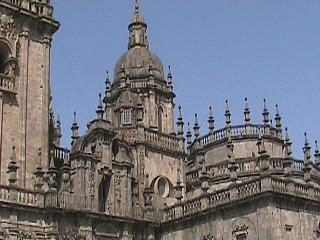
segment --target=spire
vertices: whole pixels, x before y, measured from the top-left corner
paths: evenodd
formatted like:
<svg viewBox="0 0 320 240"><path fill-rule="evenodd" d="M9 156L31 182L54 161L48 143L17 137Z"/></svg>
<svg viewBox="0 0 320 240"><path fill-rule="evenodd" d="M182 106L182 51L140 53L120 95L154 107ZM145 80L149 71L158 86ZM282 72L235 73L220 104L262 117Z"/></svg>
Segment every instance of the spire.
<svg viewBox="0 0 320 240"><path fill-rule="evenodd" d="M108 95L110 91L111 83L109 77L109 71L107 71L106 74L107 76L106 77L105 86L106 84L105 96L106 98L110 97ZM106 104L106 101L105 102Z"/></svg>
<svg viewBox="0 0 320 240"><path fill-rule="evenodd" d="M187 144L190 145L192 144L192 134L190 124L190 123L189 121L187 125L188 125L187 135L186 133L187 140Z"/></svg>
<svg viewBox="0 0 320 240"><path fill-rule="evenodd" d="M276 104L276 108L275 121L275 126L277 131L278 137L282 137L282 131L281 116L279 110L278 104Z"/></svg>
<svg viewBox="0 0 320 240"><path fill-rule="evenodd" d="M169 64L168 69L167 83L171 92L172 90L173 92L173 79L171 70L171 66Z"/></svg>
<svg viewBox="0 0 320 240"><path fill-rule="evenodd" d="M308 182L311 180L312 164L313 165L311 158L311 147L308 141L307 134L306 132L305 135L305 141L303 149L304 155L304 169L303 167L304 175L304 179L307 183Z"/></svg>
<svg viewBox="0 0 320 240"><path fill-rule="evenodd" d="M305 164L306 164L310 163L311 159L311 147L308 141L307 134L306 132L304 133L305 137L305 141L303 149L304 155L304 160Z"/></svg>
<svg viewBox="0 0 320 240"><path fill-rule="evenodd" d="M289 136L288 129L289 128L285 128L286 136L285 142L286 158L291 158L292 156L292 151L291 147L292 143Z"/></svg>
<svg viewBox="0 0 320 240"><path fill-rule="evenodd" d="M226 124L228 127L231 126L231 113L229 109L228 99L227 101L226 99L226 108L225 112Z"/></svg>
<svg viewBox="0 0 320 240"><path fill-rule="evenodd" d="M215 128L215 120L213 116L212 108L210 105L209 110L209 116L208 120L209 128L209 133L213 133Z"/></svg>
<svg viewBox="0 0 320 240"><path fill-rule="evenodd" d="M179 111L179 115L177 123L178 131L177 130L178 136L178 138L183 138L184 132L184 124L182 114L181 106L178 107Z"/></svg>
<svg viewBox="0 0 320 240"><path fill-rule="evenodd" d="M72 142L71 144L72 146L79 137L79 126L77 120L77 115L75 111L74 113L74 118L73 123L71 128L72 132Z"/></svg>
<svg viewBox="0 0 320 240"><path fill-rule="evenodd" d="M137 0L135 2L135 6L133 19L131 23L130 23L128 27L130 35L129 39L128 48L129 49L133 48L138 46L148 48L147 29L147 25L144 20L144 18L141 13L139 1Z"/></svg>
<svg viewBox="0 0 320 240"><path fill-rule="evenodd" d="M288 129L289 128L285 128L286 135L285 140L285 158L283 164L284 169L285 171L285 175L288 176L291 174L292 170L293 159L292 155L292 151L291 147L292 143L289 136Z"/></svg>
<svg viewBox="0 0 320 240"><path fill-rule="evenodd" d="M269 112L267 108L267 106L266 99L263 99L264 103L264 107L262 115L263 115L263 121L265 126L268 126L269 124Z"/></svg>
<svg viewBox="0 0 320 240"><path fill-rule="evenodd" d="M194 134L196 139L200 138L200 128L198 120L198 116L199 115L195 114L195 121L193 129L194 129Z"/></svg>
<svg viewBox="0 0 320 240"><path fill-rule="evenodd" d="M140 9L140 4L139 0L135 0L135 11L139 11Z"/></svg>
<svg viewBox="0 0 320 240"><path fill-rule="evenodd" d="M250 111L248 103L248 99L246 97L245 99L245 108L244 112L245 122L247 124L249 124L251 120L250 113Z"/></svg>
<svg viewBox="0 0 320 240"><path fill-rule="evenodd" d="M97 115L97 119L99 120L103 120L103 117L104 113L102 101L101 96L101 92L99 95L99 99L98 106L96 111Z"/></svg>

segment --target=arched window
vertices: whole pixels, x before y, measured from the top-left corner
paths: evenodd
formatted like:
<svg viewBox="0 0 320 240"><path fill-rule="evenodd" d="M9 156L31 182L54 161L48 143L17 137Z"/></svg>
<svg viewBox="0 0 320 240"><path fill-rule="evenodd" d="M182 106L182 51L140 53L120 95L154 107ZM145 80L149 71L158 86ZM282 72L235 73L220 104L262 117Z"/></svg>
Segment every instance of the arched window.
<svg viewBox="0 0 320 240"><path fill-rule="evenodd" d="M158 110L158 128L159 132L163 132L163 111L162 107L159 107Z"/></svg>
<svg viewBox="0 0 320 240"><path fill-rule="evenodd" d="M108 177L104 176L99 186L98 194L99 196L99 212L105 213L107 210L107 203L108 195L110 187L110 177Z"/></svg>
<svg viewBox="0 0 320 240"><path fill-rule="evenodd" d="M10 52L11 52L9 47L8 47L6 43L0 41L0 73L3 74L12 74L12 73L14 69L12 69L13 65L9 60Z"/></svg>

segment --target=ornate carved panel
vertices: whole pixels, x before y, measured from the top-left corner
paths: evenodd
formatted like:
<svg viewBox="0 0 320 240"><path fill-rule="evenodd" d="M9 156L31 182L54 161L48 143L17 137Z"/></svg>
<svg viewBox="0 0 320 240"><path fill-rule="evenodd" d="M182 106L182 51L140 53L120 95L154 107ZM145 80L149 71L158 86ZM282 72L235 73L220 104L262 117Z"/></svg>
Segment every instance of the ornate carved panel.
<svg viewBox="0 0 320 240"><path fill-rule="evenodd" d="M239 218L235 220L231 226L229 233L230 238L227 239L238 240L255 240L257 236L255 227L254 226L254 225L249 219L245 218Z"/></svg>

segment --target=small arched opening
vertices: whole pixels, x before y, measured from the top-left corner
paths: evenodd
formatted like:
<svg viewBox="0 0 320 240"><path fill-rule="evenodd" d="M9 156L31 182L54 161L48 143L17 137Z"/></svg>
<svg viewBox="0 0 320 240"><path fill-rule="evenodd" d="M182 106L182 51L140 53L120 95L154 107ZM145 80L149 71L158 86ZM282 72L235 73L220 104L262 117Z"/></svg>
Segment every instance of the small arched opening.
<svg viewBox="0 0 320 240"><path fill-rule="evenodd" d="M8 68L12 68L12 64L10 60L11 51L8 45L2 41L0 41L0 73L3 74L12 74L14 70L15 69L10 69Z"/></svg>
<svg viewBox="0 0 320 240"><path fill-rule="evenodd" d="M159 107L158 110L158 130L161 134L163 131L163 118L164 112L162 107Z"/></svg>
<svg viewBox="0 0 320 240"><path fill-rule="evenodd" d="M105 213L106 211L107 213L107 203L110 186L110 177L104 176L100 183L98 192L99 208L99 212Z"/></svg>

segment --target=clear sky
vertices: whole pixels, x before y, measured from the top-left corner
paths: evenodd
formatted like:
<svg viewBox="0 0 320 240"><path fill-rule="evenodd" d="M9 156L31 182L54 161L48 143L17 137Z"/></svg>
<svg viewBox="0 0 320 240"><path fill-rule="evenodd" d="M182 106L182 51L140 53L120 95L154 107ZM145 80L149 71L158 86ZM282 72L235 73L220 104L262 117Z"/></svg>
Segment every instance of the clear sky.
<svg viewBox="0 0 320 240"><path fill-rule="evenodd" d="M148 30L150 49L161 58L166 69L168 65L172 65L177 106L182 105L185 122L194 122L194 113L197 112L201 121L201 134L207 133L208 107L213 106L218 128L225 126L224 112L225 100L229 98L233 124L243 124L244 97L249 99L254 124L262 122L263 97L267 99L269 109L274 117L275 103L279 104L284 126L288 126L296 158L303 158L302 150L305 130L313 147L315 138L320 140L320 115L319 102L320 80L320 0L314 0L188 0L141 0L142 12L148 24ZM82 134L85 133L87 122L94 119L99 93L104 93L105 87L104 83L107 69L111 72L111 79L116 61L127 50L128 32L127 26L132 17L134 0L53 0L56 18L61 24L61 28L54 38L52 68L54 109L56 114L60 114L64 134L63 143L66 148L70 146L70 128L72 123L73 111L77 111Z"/></svg>

